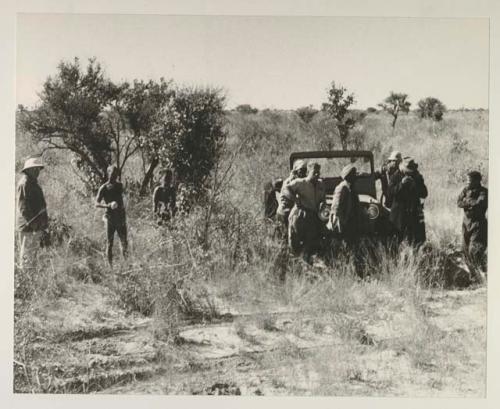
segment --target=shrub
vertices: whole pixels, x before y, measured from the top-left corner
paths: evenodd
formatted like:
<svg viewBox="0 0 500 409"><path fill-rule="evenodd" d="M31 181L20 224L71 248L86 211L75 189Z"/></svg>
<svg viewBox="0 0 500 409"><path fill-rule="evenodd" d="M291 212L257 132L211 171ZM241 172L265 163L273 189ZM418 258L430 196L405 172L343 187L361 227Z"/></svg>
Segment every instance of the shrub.
<svg viewBox="0 0 500 409"><path fill-rule="evenodd" d="M308 105L310 106L302 107L297 109L296 112L301 119L306 123L312 122L311 121L318 112L318 110L314 109L312 105Z"/></svg>
<svg viewBox="0 0 500 409"><path fill-rule="evenodd" d="M418 102L418 113L421 118L428 118L432 119L436 121L441 121L443 117L444 112L446 112L446 108L444 104L438 99L433 97L428 97L423 99Z"/></svg>
<svg viewBox="0 0 500 409"><path fill-rule="evenodd" d="M238 112L246 115L251 114L256 114L258 111L259 110L255 108L248 104L242 104L240 105L239 105L234 109Z"/></svg>

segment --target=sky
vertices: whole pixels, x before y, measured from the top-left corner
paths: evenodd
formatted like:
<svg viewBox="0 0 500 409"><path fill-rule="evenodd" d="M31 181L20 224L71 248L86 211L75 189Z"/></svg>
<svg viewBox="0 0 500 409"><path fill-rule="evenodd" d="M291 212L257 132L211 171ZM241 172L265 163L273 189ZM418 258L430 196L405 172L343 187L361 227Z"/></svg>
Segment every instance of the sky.
<svg viewBox="0 0 500 409"><path fill-rule="evenodd" d="M19 14L17 22L16 77L16 102L29 107L36 105L42 85L48 76L55 74L59 62L79 57L84 64L88 58L96 57L112 80L157 79L163 77L184 85L208 85L222 88L226 92L228 109L240 104L249 104L258 108L294 109L309 105L319 108L326 99L327 90L333 80L355 94L357 108L376 106L392 91L407 93L414 107L421 98L430 96L438 98L449 108L488 108L489 70L489 27L487 19L457 19L309 17L194 16L39 14Z"/></svg>

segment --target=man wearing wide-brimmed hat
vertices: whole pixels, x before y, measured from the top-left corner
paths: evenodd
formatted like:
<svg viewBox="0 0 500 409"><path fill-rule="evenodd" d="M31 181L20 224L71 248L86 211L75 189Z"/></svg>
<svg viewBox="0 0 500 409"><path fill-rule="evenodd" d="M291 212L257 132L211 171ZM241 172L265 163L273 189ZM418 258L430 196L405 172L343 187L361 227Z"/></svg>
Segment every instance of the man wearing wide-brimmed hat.
<svg viewBox="0 0 500 409"><path fill-rule="evenodd" d="M48 218L45 198L42 190L38 182L38 177L41 170L44 166L40 158L34 157L26 160L22 171L23 175L17 186L18 222L17 228L19 233L19 261L21 268L35 267L36 256L43 235L48 226Z"/></svg>
<svg viewBox="0 0 500 409"><path fill-rule="evenodd" d="M467 185L460 194L457 201L458 207L464 209L464 215L462 227L464 254L467 260L472 266L480 269L486 273L487 265L486 253L487 249L487 221L486 214L488 206L488 189L481 185L482 175L477 171L472 171L467 174L468 180Z"/></svg>
<svg viewBox="0 0 500 409"><path fill-rule="evenodd" d="M382 167L380 171L375 172L375 176L381 181L381 186L383 198L383 203L385 207L390 208L392 204L392 200L390 196L389 189L389 185L391 177L396 173L399 172L399 166L402 161L402 156L401 152L397 151L392 151L388 158L386 162Z"/></svg>
<svg viewBox="0 0 500 409"><path fill-rule="evenodd" d="M414 245L421 245L425 240L425 224L423 214L423 207L421 200L426 198L428 194L422 175L418 172L418 166L412 157L405 157L400 166L400 172L393 175L389 186L389 190L392 201L390 219L397 230L400 243L405 240Z"/></svg>

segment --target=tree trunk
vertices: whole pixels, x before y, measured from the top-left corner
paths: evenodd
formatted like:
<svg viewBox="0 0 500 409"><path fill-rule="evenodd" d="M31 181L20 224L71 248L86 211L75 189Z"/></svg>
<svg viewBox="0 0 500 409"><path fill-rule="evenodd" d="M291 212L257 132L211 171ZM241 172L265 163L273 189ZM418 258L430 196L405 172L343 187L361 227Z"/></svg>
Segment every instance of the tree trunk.
<svg viewBox="0 0 500 409"><path fill-rule="evenodd" d="M392 127L394 130L395 126L397 119L397 115L393 117Z"/></svg>
<svg viewBox="0 0 500 409"><path fill-rule="evenodd" d="M149 165L145 175L141 184L140 192L140 196L145 195L147 188L149 184L152 179L154 171L158 165L159 161L158 157L154 157Z"/></svg>

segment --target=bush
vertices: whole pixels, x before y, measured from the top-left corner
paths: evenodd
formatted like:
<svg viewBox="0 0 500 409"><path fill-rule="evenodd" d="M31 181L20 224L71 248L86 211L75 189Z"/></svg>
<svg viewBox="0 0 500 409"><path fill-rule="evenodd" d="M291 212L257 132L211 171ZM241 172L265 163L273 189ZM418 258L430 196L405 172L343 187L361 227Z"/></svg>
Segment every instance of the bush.
<svg viewBox="0 0 500 409"><path fill-rule="evenodd" d="M436 121L441 121L443 117L444 112L446 111L446 107L441 101L436 98L432 97L428 97L423 99L418 102L418 113L421 118L428 118L432 119Z"/></svg>
<svg viewBox="0 0 500 409"><path fill-rule="evenodd" d="M258 111L259 110L255 108L248 104L242 104L240 105L239 105L234 109L238 112L246 115L251 114L256 114Z"/></svg>
<svg viewBox="0 0 500 409"><path fill-rule="evenodd" d="M312 105L308 105L310 106L302 107L297 109L296 112L299 116L305 123L309 123L314 117L318 112L318 110L314 109Z"/></svg>

